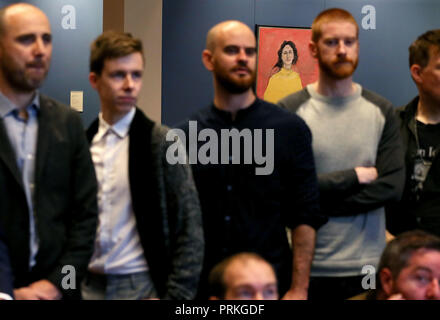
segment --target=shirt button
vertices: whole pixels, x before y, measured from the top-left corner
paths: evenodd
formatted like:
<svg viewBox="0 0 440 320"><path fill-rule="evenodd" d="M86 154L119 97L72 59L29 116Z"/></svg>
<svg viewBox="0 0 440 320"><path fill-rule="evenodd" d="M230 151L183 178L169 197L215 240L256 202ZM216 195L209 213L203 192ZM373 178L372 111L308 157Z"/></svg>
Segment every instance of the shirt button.
<svg viewBox="0 0 440 320"><path fill-rule="evenodd" d="M230 185L227 186L227 191L232 191L232 186Z"/></svg>
<svg viewBox="0 0 440 320"><path fill-rule="evenodd" d="M226 222L229 222L231 219L231 217L229 216L225 216L224 218Z"/></svg>

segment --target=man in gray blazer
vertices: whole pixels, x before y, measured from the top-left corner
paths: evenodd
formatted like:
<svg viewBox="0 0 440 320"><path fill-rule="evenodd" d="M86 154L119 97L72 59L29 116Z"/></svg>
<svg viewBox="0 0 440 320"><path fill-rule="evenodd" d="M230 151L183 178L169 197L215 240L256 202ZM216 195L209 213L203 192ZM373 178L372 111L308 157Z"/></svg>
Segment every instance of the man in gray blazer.
<svg viewBox="0 0 440 320"><path fill-rule="evenodd" d="M0 226L5 234L5 242L8 247L14 279L14 298L19 299L42 299L46 300L79 297L78 287L92 253L97 219L97 203L96 199L97 185L94 170L80 118L74 111L39 93L38 89L46 77L49 67L52 49L50 25L45 13L30 4L19 3L8 6L0 10Z"/></svg>

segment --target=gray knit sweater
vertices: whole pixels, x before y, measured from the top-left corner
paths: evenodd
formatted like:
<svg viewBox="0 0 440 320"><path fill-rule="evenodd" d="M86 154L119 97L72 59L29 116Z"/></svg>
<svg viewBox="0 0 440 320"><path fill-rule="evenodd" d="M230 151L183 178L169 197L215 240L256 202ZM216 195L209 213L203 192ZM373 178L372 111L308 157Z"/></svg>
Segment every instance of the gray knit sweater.
<svg viewBox="0 0 440 320"><path fill-rule="evenodd" d="M312 144L320 187L322 212L329 216L329 222L318 230L314 260L312 265L311 276L330 277L343 277L361 275L363 265L376 266L385 245L385 219L383 206L390 201L398 200L401 196L404 179L404 169L402 148L397 124L391 103L376 94L366 90L356 83L356 90L351 96L340 98L332 98L321 95L314 90L313 85L309 85L303 90L280 101L280 105L303 118L312 131L313 140ZM380 177L369 185L359 185L354 168L360 166L366 167L375 166Z"/></svg>

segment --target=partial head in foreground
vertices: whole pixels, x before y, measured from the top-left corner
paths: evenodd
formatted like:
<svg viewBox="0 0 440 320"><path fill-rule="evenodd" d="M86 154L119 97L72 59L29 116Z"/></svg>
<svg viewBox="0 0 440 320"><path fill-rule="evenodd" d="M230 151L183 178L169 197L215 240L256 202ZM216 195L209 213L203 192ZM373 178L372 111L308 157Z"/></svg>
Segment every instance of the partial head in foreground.
<svg viewBox="0 0 440 320"><path fill-rule="evenodd" d="M404 232L388 243L382 254L379 265L377 287L377 299L387 299L394 295L399 294L406 300L440 300L440 238L434 235L419 230Z"/></svg>
<svg viewBox="0 0 440 320"><path fill-rule="evenodd" d="M210 273L209 277L209 281L211 300L278 300L277 279L273 267L264 259L260 256L254 253L239 253L224 260L215 266Z"/></svg>

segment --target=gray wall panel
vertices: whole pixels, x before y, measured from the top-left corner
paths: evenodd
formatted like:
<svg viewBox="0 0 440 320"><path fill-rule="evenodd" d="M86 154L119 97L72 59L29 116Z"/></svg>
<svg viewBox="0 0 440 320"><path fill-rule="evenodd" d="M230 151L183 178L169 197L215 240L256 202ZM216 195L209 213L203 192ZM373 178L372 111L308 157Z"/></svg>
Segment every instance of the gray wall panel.
<svg viewBox="0 0 440 320"><path fill-rule="evenodd" d="M186 0L182 1L170 0L163 0L163 7L162 84L162 122L169 125L174 125L181 121L197 110L209 104L212 100L213 94L211 73L205 69L201 61L201 53L205 46L205 40L206 34L211 27L222 20L235 19L245 22L254 30L254 0L248 0L202 0Z"/></svg>
<svg viewBox="0 0 440 320"><path fill-rule="evenodd" d="M255 12L255 23L261 25L275 25L280 26L303 27L310 27L310 26L317 13L325 9L325 0L294 0L296 1L288 0L258 0L255 4L256 7Z"/></svg>

